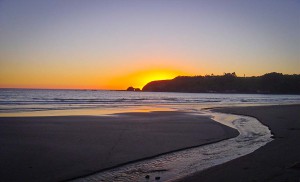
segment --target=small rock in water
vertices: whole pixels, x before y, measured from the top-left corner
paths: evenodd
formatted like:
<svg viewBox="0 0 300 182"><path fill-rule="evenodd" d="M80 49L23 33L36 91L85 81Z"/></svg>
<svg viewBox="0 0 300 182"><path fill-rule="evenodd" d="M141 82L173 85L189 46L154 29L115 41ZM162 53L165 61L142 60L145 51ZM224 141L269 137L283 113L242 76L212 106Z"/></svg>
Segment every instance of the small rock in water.
<svg viewBox="0 0 300 182"><path fill-rule="evenodd" d="M154 178L156 179L154 180L159 180L161 178L158 176Z"/></svg>
<svg viewBox="0 0 300 182"><path fill-rule="evenodd" d="M148 175L146 175L145 178L148 179L151 177Z"/></svg>

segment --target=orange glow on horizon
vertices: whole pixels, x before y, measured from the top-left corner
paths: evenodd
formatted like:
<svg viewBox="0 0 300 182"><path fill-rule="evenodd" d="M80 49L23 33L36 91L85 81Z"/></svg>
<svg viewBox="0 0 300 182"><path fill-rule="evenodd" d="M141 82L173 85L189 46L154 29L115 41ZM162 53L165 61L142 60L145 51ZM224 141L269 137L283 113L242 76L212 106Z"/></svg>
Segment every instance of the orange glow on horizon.
<svg viewBox="0 0 300 182"><path fill-rule="evenodd" d="M19 89L64 89L69 90L67 89L73 90L71 89L80 90L106 90L102 88L101 88L97 85L62 85L43 84L39 84L25 85L20 85L7 84L3 85L0 85L0 88L4 88Z"/></svg>
<svg viewBox="0 0 300 182"><path fill-rule="evenodd" d="M16 79L12 78L11 80L0 80L0 88L14 88L37 89L79 89L112 90L124 90L131 86L142 89L146 84L152 81L159 80L163 80L172 79L177 76L184 75L191 75L182 71L165 68L151 68L153 69L148 69L130 72L126 71L115 75L102 75L102 76L95 74L80 74L66 77L62 74L58 74L51 76L46 76L42 79L36 75L27 75L23 77L16 77Z"/></svg>
<svg viewBox="0 0 300 182"><path fill-rule="evenodd" d="M152 81L159 80L166 80L175 78L176 76L185 75L190 75L181 71L165 69L151 69L149 70L145 70L121 76L116 77L111 80L107 86L107 87L115 89L126 89L130 86L134 86L133 87L142 89L146 84Z"/></svg>

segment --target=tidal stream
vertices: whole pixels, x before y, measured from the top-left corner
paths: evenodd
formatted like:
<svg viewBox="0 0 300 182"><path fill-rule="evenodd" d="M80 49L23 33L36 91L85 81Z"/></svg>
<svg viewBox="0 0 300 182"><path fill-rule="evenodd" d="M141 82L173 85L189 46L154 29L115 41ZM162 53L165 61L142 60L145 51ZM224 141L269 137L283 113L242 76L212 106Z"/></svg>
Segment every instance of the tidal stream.
<svg viewBox="0 0 300 182"><path fill-rule="evenodd" d="M143 181L147 182L156 181L174 181L181 178L203 170L229 161L248 154L256 150L271 141L271 132L269 128L260 123L257 119L251 117L213 112L208 110L200 112L190 113L196 115L204 115L210 117L215 121L238 130L240 134L236 137L218 142L180 151L174 152L149 159L129 164L81 178L72 181L77 182L95 182L112 181L121 182Z"/></svg>

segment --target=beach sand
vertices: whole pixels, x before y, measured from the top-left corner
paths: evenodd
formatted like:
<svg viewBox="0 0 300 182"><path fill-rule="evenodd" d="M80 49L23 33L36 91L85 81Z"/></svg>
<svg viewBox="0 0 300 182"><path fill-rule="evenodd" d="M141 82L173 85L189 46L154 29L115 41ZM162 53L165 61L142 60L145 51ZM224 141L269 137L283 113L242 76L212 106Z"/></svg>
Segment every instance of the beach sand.
<svg viewBox="0 0 300 182"><path fill-rule="evenodd" d="M197 182L201 181L210 182L218 182L222 181L241 182L300 182L300 105L289 105L287 106L267 106L253 107L225 108L215 109L215 111L251 116L256 118L271 129L274 136L274 140L261 148L250 154L221 165L213 167L202 172L196 173L196 174L185 178L179 181L186 182Z"/></svg>
<svg viewBox="0 0 300 182"><path fill-rule="evenodd" d="M62 181L86 175L122 164L172 151L222 140L228 138L237 136L238 132L231 128L222 125L206 117L202 116L189 115L181 112L152 112L148 113L129 113L107 116L68 116L64 117L60 116L56 117L0 117L0 181L28 181L32 182L55 181Z"/></svg>

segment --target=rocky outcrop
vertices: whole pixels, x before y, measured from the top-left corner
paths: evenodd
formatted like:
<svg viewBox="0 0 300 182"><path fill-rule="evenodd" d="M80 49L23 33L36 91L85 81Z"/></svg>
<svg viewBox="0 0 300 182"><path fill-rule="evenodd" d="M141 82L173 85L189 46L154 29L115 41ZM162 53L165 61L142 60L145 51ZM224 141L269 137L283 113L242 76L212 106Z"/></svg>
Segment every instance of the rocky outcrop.
<svg viewBox="0 0 300 182"><path fill-rule="evenodd" d="M128 87L126 91L141 91L141 89L139 88L135 88L131 86L132 87Z"/></svg>

